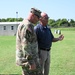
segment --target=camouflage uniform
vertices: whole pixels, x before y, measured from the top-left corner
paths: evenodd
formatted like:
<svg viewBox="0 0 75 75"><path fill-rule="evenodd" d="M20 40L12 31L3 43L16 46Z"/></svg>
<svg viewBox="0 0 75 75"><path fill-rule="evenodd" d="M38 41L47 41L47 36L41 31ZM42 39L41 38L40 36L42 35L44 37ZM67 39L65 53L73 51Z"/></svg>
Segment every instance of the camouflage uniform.
<svg viewBox="0 0 75 75"><path fill-rule="evenodd" d="M22 66L23 74L26 75L43 75L41 73L41 69L39 61L38 52L38 47L36 35L34 31L34 27L32 23L27 20L24 20L18 27L16 38L16 64L20 66ZM33 64L34 62L36 65L36 69L34 70L29 70L29 65Z"/></svg>

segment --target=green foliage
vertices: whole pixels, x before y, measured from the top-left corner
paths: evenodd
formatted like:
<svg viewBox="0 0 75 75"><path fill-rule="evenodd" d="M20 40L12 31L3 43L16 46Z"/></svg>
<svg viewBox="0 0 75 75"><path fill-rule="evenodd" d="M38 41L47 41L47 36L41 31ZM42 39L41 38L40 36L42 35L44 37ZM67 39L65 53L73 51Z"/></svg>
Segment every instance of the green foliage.
<svg viewBox="0 0 75 75"><path fill-rule="evenodd" d="M22 21L24 19L22 18L8 18L6 19L2 18L1 20L0 18L0 22L11 22Z"/></svg>
<svg viewBox="0 0 75 75"><path fill-rule="evenodd" d="M19 18L18 21L22 21L23 19L24 18Z"/></svg>
<svg viewBox="0 0 75 75"><path fill-rule="evenodd" d="M6 22L6 19L2 18L1 21L2 22Z"/></svg>
<svg viewBox="0 0 75 75"><path fill-rule="evenodd" d="M1 18L0 21L1 23Z"/></svg>
<svg viewBox="0 0 75 75"><path fill-rule="evenodd" d="M56 26L55 25L55 20L51 19L48 21L48 24L52 27Z"/></svg>
<svg viewBox="0 0 75 75"><path fill-rule="evenodd" d="M75 22L72 18L69 23L71 24L69 25L75 27Z"/></svg>
<svg viewBox="0 0 75 75"><path fill-rule="evenodd" d="M15 22L16 20L16 18L7 18L7 22Z"/></svg>
<svg viewBox="0 0 75 75"><path fill-rule="evenodd" d="M59 19L55 21L56 20L50 19L48 22L49 26L56 28L61 27L75 27L75 22L72 18L69 23L69 20L68 20L64 18L63 19Z"/></svg>
<svg viewBox="0 0 75 75"><path fill-rule="evenodd" d="M53 19L49 19L48 24L48 26L50 26L54 28L65 27L75 27L75 21L72 19L68 19L68 20L64 18L62 19L55 20ZM23 18L19 17L21 18L11 18L3 19L5 18L0 19L0 22L14 22L18 21L19 22L23 20Z"/></svg>

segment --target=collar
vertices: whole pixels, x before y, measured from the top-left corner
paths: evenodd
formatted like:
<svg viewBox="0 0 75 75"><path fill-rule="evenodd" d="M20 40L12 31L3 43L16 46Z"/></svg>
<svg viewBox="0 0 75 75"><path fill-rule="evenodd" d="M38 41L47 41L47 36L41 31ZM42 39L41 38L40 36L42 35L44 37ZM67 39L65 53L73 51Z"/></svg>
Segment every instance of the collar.
<svg viewBox="0 0 75 75"><path fill-rule="evenodd" d="M45 26L44 26L40 24L40 27L43 29L47 29L47 25Z"/></svg>

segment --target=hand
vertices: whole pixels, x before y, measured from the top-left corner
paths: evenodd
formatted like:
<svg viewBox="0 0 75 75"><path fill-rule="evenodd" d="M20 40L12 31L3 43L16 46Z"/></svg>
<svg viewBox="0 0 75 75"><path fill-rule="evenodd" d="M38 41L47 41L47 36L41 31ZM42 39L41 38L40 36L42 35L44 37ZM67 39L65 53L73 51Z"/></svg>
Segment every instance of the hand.
<svg viewBox="0 0 75 75"><path fill-rule="evenodd" d="M36 69L36 65L34 64L30 65L29 63L28 65L28 61L27 63L23 63L22 66L26 65L27 67L27 64L30 70L35 70Z"/></svg>
<svg viewBox="0 0 75 75"><path fill-rule="evenodd" d="M62 41L64 38L64 36L62 35L59 36L59 41Z"/></svg>
<svg viewBox="0 0 75 75"><path fill-rule="evenodd" d="M36 65L34 64L30 65L29 64L30 68L28 69L32 70L35 70L36 69Z"/></svg>

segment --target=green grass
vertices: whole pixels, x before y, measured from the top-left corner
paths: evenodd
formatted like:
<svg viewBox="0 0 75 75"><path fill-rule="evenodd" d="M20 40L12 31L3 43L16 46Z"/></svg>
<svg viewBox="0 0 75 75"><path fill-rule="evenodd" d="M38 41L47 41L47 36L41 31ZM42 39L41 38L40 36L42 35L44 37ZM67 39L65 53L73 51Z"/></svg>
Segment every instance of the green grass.
<svg viewBox="0 0 75 75"><path fill-rule="evenodd" d="M62 33L64 36L64 40L62 41L58 41L60 42L53 43L51 53L51 62L50 75L75 75L75 30L69 29L62 29ZM58 34L53 34L56 36L58 36Z"/></svg>
<svg viewBox="0 0 75 75"><path fill-rule="evenodd" d="M64 34L64 40L62 41L58 41L60 42L53 43L51 51L51 58L50 71L50 75L75 75L75 30L74 30L75 28L71 28L67 29L69 28L62 29L64 28L61 29L63 36ZM15 60L15 50L16 52L15 43L16 40L14 39L17 37L13 36L0 36L0 74L21 74L21 67L17 66L16 67ZM58 34L54 34L54 30L56 29L52 29L52 31L55 37L56 37L60 36Z"/></svg>
<svg viewBox="0 0 75 75"><path fill-rule="evenodd" d="M16 52L15 45L15 36L0 36L0 74L21 74L21 70L20 67L16 66L15 61L15 50Z"/></svg>

